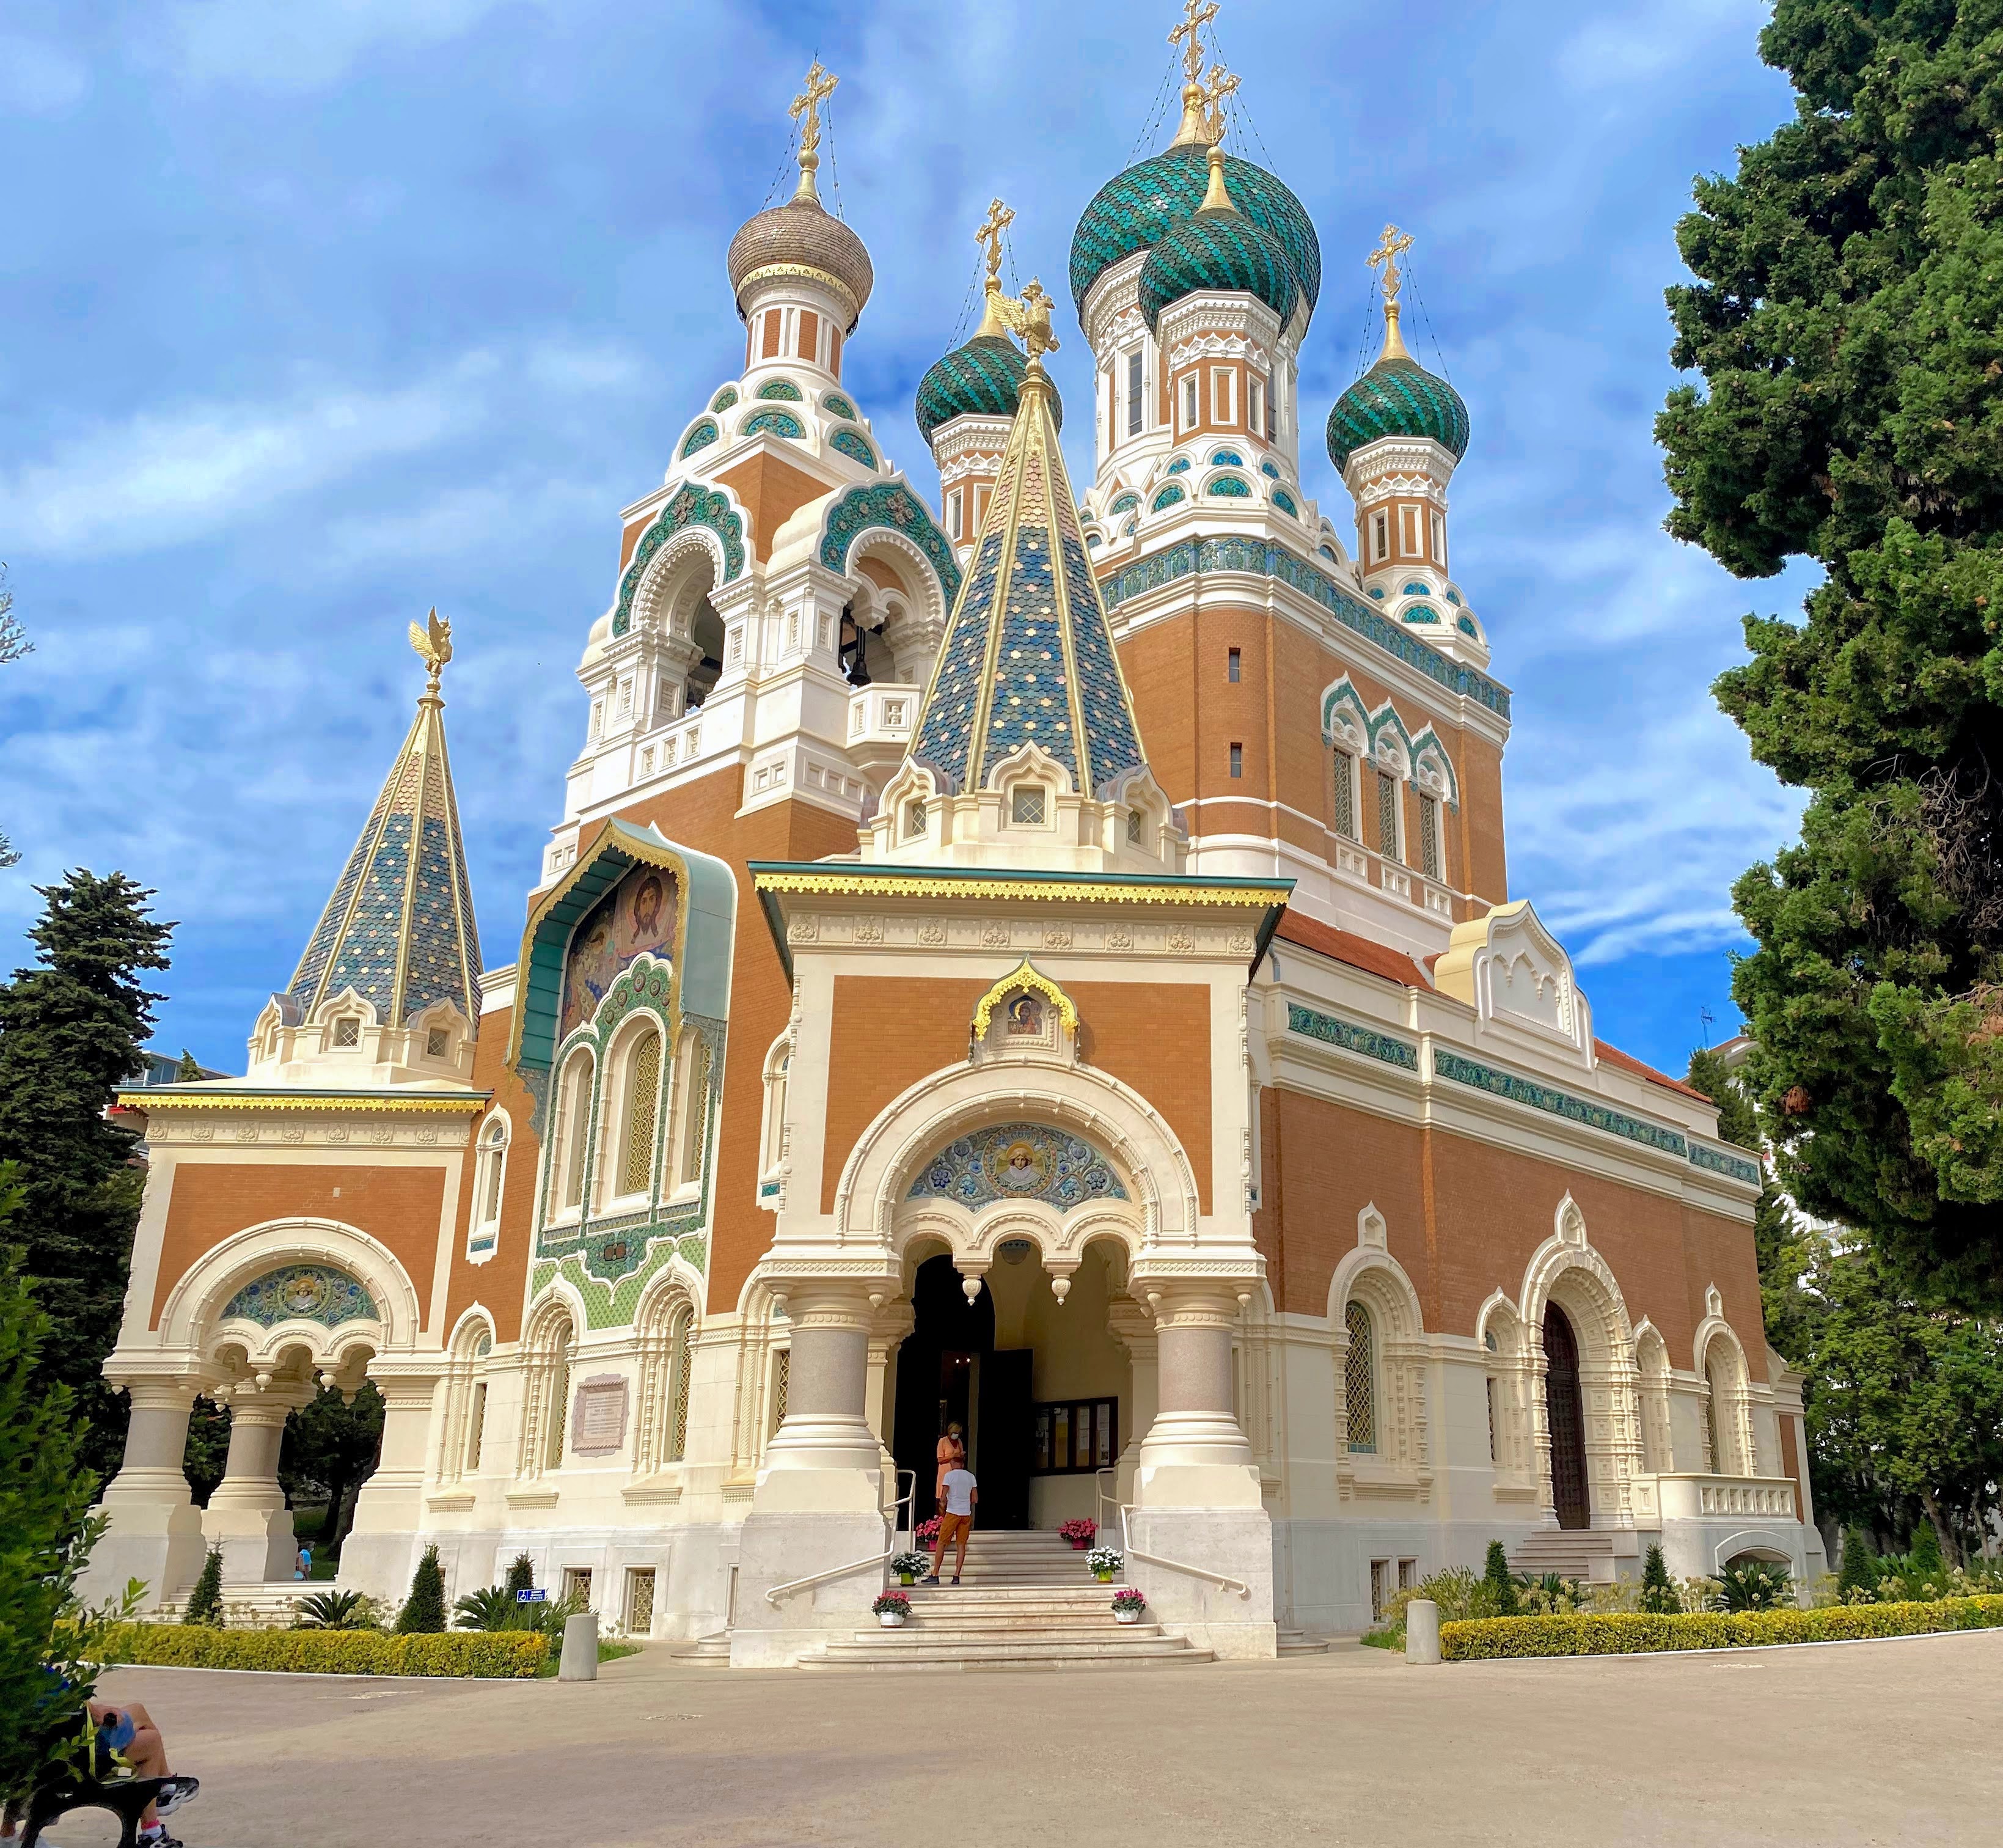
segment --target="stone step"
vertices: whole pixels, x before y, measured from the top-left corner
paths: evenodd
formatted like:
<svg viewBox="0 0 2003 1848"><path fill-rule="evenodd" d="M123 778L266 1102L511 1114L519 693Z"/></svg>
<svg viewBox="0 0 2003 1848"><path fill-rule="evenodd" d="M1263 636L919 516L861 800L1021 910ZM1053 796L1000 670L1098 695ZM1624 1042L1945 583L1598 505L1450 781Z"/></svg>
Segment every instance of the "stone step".
<svg viewBox="0 0 2003 1848"><path fill-rule="evenodd" d="M691 1667L728 1669L730 1664L731 1645L730 1633L728 1630L713 1633L695 1641L669 1646L665 1652L669 1658Z"/></svg>
<svg viewBox="0 0 2003 1848"><path fill-rule="evenodd" d="M242 1629L278 1629L290 1627L295 1620L297 1601L304 1597L337 1588L328 1582L286 1580L222 1587L222 1601L225 1627ZM162 1600L149 1615L153 1621L180 1622L185 1610L189 1593Z"/></svg>
<svg viewBox="0 0 2003 1848"><path fill-rule="evenodd" d="M1543 1529L1519 1541L1509 1556L1512 1570L1535 1576L1552 1573L1581 1580L1610 1579L1614 1576L1614 1537L1610 1531L1583 1529Z"/></svg>
<svg viewBox="0 0 2003 1848"><path fill-rule="evenodd" d="M1286 1657L1327 1653L1332 1646L1333 1639L1311 1637L1305 1631L1282 1629L1277 1633L1277 1655Z"/></svg>
<svg viewBox="0 0 2003 1848"><path fill-rule="evenodd" d="M959 1670L991 1668L1096 1668L1192 1664L1215 1660L1211 1652L1193 1648L1186 1639L1154 1636L1085 1640L1071 1639L931 1643L904 1632L879 1632L853 1642L830 1641L820 1652L802 1657L799 1665L809 1671L854 1668L880 1670Z"/></svg>
<svg viewBox="0 0 2003 1848"><path fill-rule="evenodd" d="M914 1616L906 1627L908 1633L924 1635L1012 1636L1034 1633L1057 1636L1129 1633L1146 1625L1121 1625L1110 1610L1095 1614L1039 1613L1031 1615L965 1615Z"/></svg>

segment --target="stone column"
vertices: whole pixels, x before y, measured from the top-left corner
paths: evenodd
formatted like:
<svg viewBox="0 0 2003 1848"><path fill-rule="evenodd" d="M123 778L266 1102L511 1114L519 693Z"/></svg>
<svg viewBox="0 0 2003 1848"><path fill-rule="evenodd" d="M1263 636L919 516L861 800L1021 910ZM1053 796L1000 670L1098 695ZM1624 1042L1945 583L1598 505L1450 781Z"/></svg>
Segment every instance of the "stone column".
<svg viewBox="0 0 2003 1848"><path fill-rule="evenodd" d="M121 1594L129 1580L138 1578L148 1586L145 1608L188 1590L198 1576L204 1555L202 1511L194 1507L183 1467L197 1380L184 1378L131 1380L128 1435L121 1469L107 1486L100 1507L111 1524L94 1552L79 1588L87 1603Z"/></svg>
<svg viewBox="0 0 2003 1848"><path fill-rule="evenodd" d="M338 1584L399 1605L408 1592L424 1522L423 1501L435 1404L442 1396L442 1354L416 1363L372 1362L368 1372L385 1402L384 1423L376 1468L357 1493L354 1522L343 1546Z"/></svg>
<svg viewBox="0 0 2003 1848"><path fill-rule="evenodd" d="M1117 1462L1116 1493L1121 1504L1133 1503L1142 1445L1159 1412L1159 1343L1153 1314L1145 1305L1127 1297L1115 1297L1109 1305L1107 1318L1108 1332L1127 1351L1131 1369L1130 1416ZM1112 1544L1115 1536L1108 1534L1106 1543Z"/></svg>
<svg viewBox="0 0 2003 1848"><path fill-rule="evenodd" d="M313 1388L289 1384L239 1387L230 1397L232 1425L224 1478L211 1497L203 1523L207 1540L221 1546L225 1587L292 1581L296 1549L292 1518L276 1475L285 1425L290 1412L309 1400Z"/></svg>
<svg viewBox="0 0 2003 1848"><path fill-rule="evenodd" d="M788 1664L829 1633L867 1624L869 1605L882 1587L880 1556L887 1549L881 1446L868 1418L870 1326L878 1307L893 1283L844 1279L787 1280L791 1345L786 1419L771 1440L740 1538L739 1584L732 1659L735 1667ZM791 1581L852 1565L853 1570L772 1600L767 1593Z"/></svg>
<svg viewBox="0 0 2003 1848"><path fill-rule="evenodd" d="M869 1368L865 1416L878 1440L879 1467L884 1473L886 1502L894 1501L899 1491L894 1456L889 1441L895 1434L897 1365L900 1342L912 1332L914 1318L911 1304L905 1302L880 1309L872 1323L868 1353Z"/></svg>
<svg viewBox="0 0 2003 1848"><path fill-rule="evenodd" d="M1239 1320L1238 1279L1136 1280L1155 1312L1159 1349L1159 1409L1141 1448L1135 1482L1127 1578L1143 1590L1157 1619L1225 1657L1271 1657L1276 1651L1271 1528L1251 1449L1232 1411L1232 1335ZM1236 1582L1222 1586L1203 1574L1216 1574Z"/></svg>

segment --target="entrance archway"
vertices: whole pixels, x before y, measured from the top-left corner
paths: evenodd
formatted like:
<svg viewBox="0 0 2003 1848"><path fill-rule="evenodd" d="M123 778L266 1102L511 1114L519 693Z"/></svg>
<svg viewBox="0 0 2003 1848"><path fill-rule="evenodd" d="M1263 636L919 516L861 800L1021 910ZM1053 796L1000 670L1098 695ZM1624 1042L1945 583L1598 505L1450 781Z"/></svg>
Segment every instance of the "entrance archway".
<svg viewBox="0 0 2003 1848"><path fill-rule="evenodd" d="M1547 1365L1546 1378L1547 1420L1550 1438L1553 1496L1559 1528L1583 1530L1591 1524L1578 1345L1571 1321L1555 1302L1547 1304L1543 1320L1543 1342Z"/></svg>

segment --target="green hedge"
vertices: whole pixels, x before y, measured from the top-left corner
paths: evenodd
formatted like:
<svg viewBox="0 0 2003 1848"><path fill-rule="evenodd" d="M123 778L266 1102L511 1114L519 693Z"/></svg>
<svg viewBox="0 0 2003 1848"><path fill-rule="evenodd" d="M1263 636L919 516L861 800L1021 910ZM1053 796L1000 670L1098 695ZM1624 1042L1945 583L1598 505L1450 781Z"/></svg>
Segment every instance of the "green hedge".
<svg viewBox="0 0 2003 1848"><path fill-rule="evenodd" d="M537 1675L547 1651L547 1640L540 1633L516 1632L396 1635L375 1631L219 1629L173 1624L132 1622L114 1626L104 1647L107 1663L274 1671L437 1677L528 1678Z"/></svg>
<svg viewBox="0 0 2003 1848"><path fill-rule="evenodd" d="M1730 1648L1922 1634L2003 1626L2003 1595L1987 1594L1928 1603L1876 1604L1739 1613L1708 1612L1672 1615L1583 1613L1450 1622L1441 1627L1442 1655L1448 1661Z"/></svg>

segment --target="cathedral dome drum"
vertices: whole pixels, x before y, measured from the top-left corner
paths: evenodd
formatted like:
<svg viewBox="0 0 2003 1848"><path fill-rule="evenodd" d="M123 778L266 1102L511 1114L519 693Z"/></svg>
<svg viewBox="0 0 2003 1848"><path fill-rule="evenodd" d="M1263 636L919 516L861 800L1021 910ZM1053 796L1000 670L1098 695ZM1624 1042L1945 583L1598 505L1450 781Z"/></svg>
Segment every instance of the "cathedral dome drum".
<svg viewBox="0 0 2003 1848"><path fill-rule="evenodd" d="M975 337L943 355L925 373L917 393L914 412L921 435L929 443L937 429L963 415L1013 418L1018 408L1019 389L1027 365L1021 352L1010 340L999 334L977 334ZM1053 393L1053 413L1061 428L1061 411Z"/></svg>
<svg viewBox="0 0 2003 1848"><path fill-rule="evenodd" d="M1196 215L1204 198L1208 179L1207 147L1182 142L1126 170L1105 184L1089 205L1075 229L1070 257L1069 278L1079 313L1093 285L1106 270L1136 251L1151 250L1179 225ZM1319 241L1311 220L1296 195L1275 176L1251 162L1227 155L1225 184L1239 213L1276 241L1311 312L1318 299L1322 271Z"/></svg>
<svg viewBox="0 0 2003 1848"><path fill-rule="evenodd" d="M1351 455L1365 445L1388 436L1430 438L1447 449L1458 461L1464 455L1471 436L1466 404L1449 383L1425 370L1402 352L1383 357L1344 392L1330 410L1326 432L1328 455L1339 471L1345 468Z"/></svg>
<svg viewBox="0 0 2003 1848"><path fill-rule="evenodd" d="M862 240L845 222L830 214L816 198L797 196L785 204L758 213L739 228L729 247L725 264L741 313L745 312L747 289L764 278L792 276L831 282L851 306L847 331L852 331L873 289L873 266Z"/></svg>
<svg viewBox="0 0 2003 1848"><path fill-rule="evenodd" d="M1149 253L1139 280L1139 307L1152 334L1164 308L1194 293L1224 292L1250 293L1272 309L1282 326L1289 320L1301 293L1291 261L1278 240L1240 212L1206 209L1176 225Z"/></svg>

